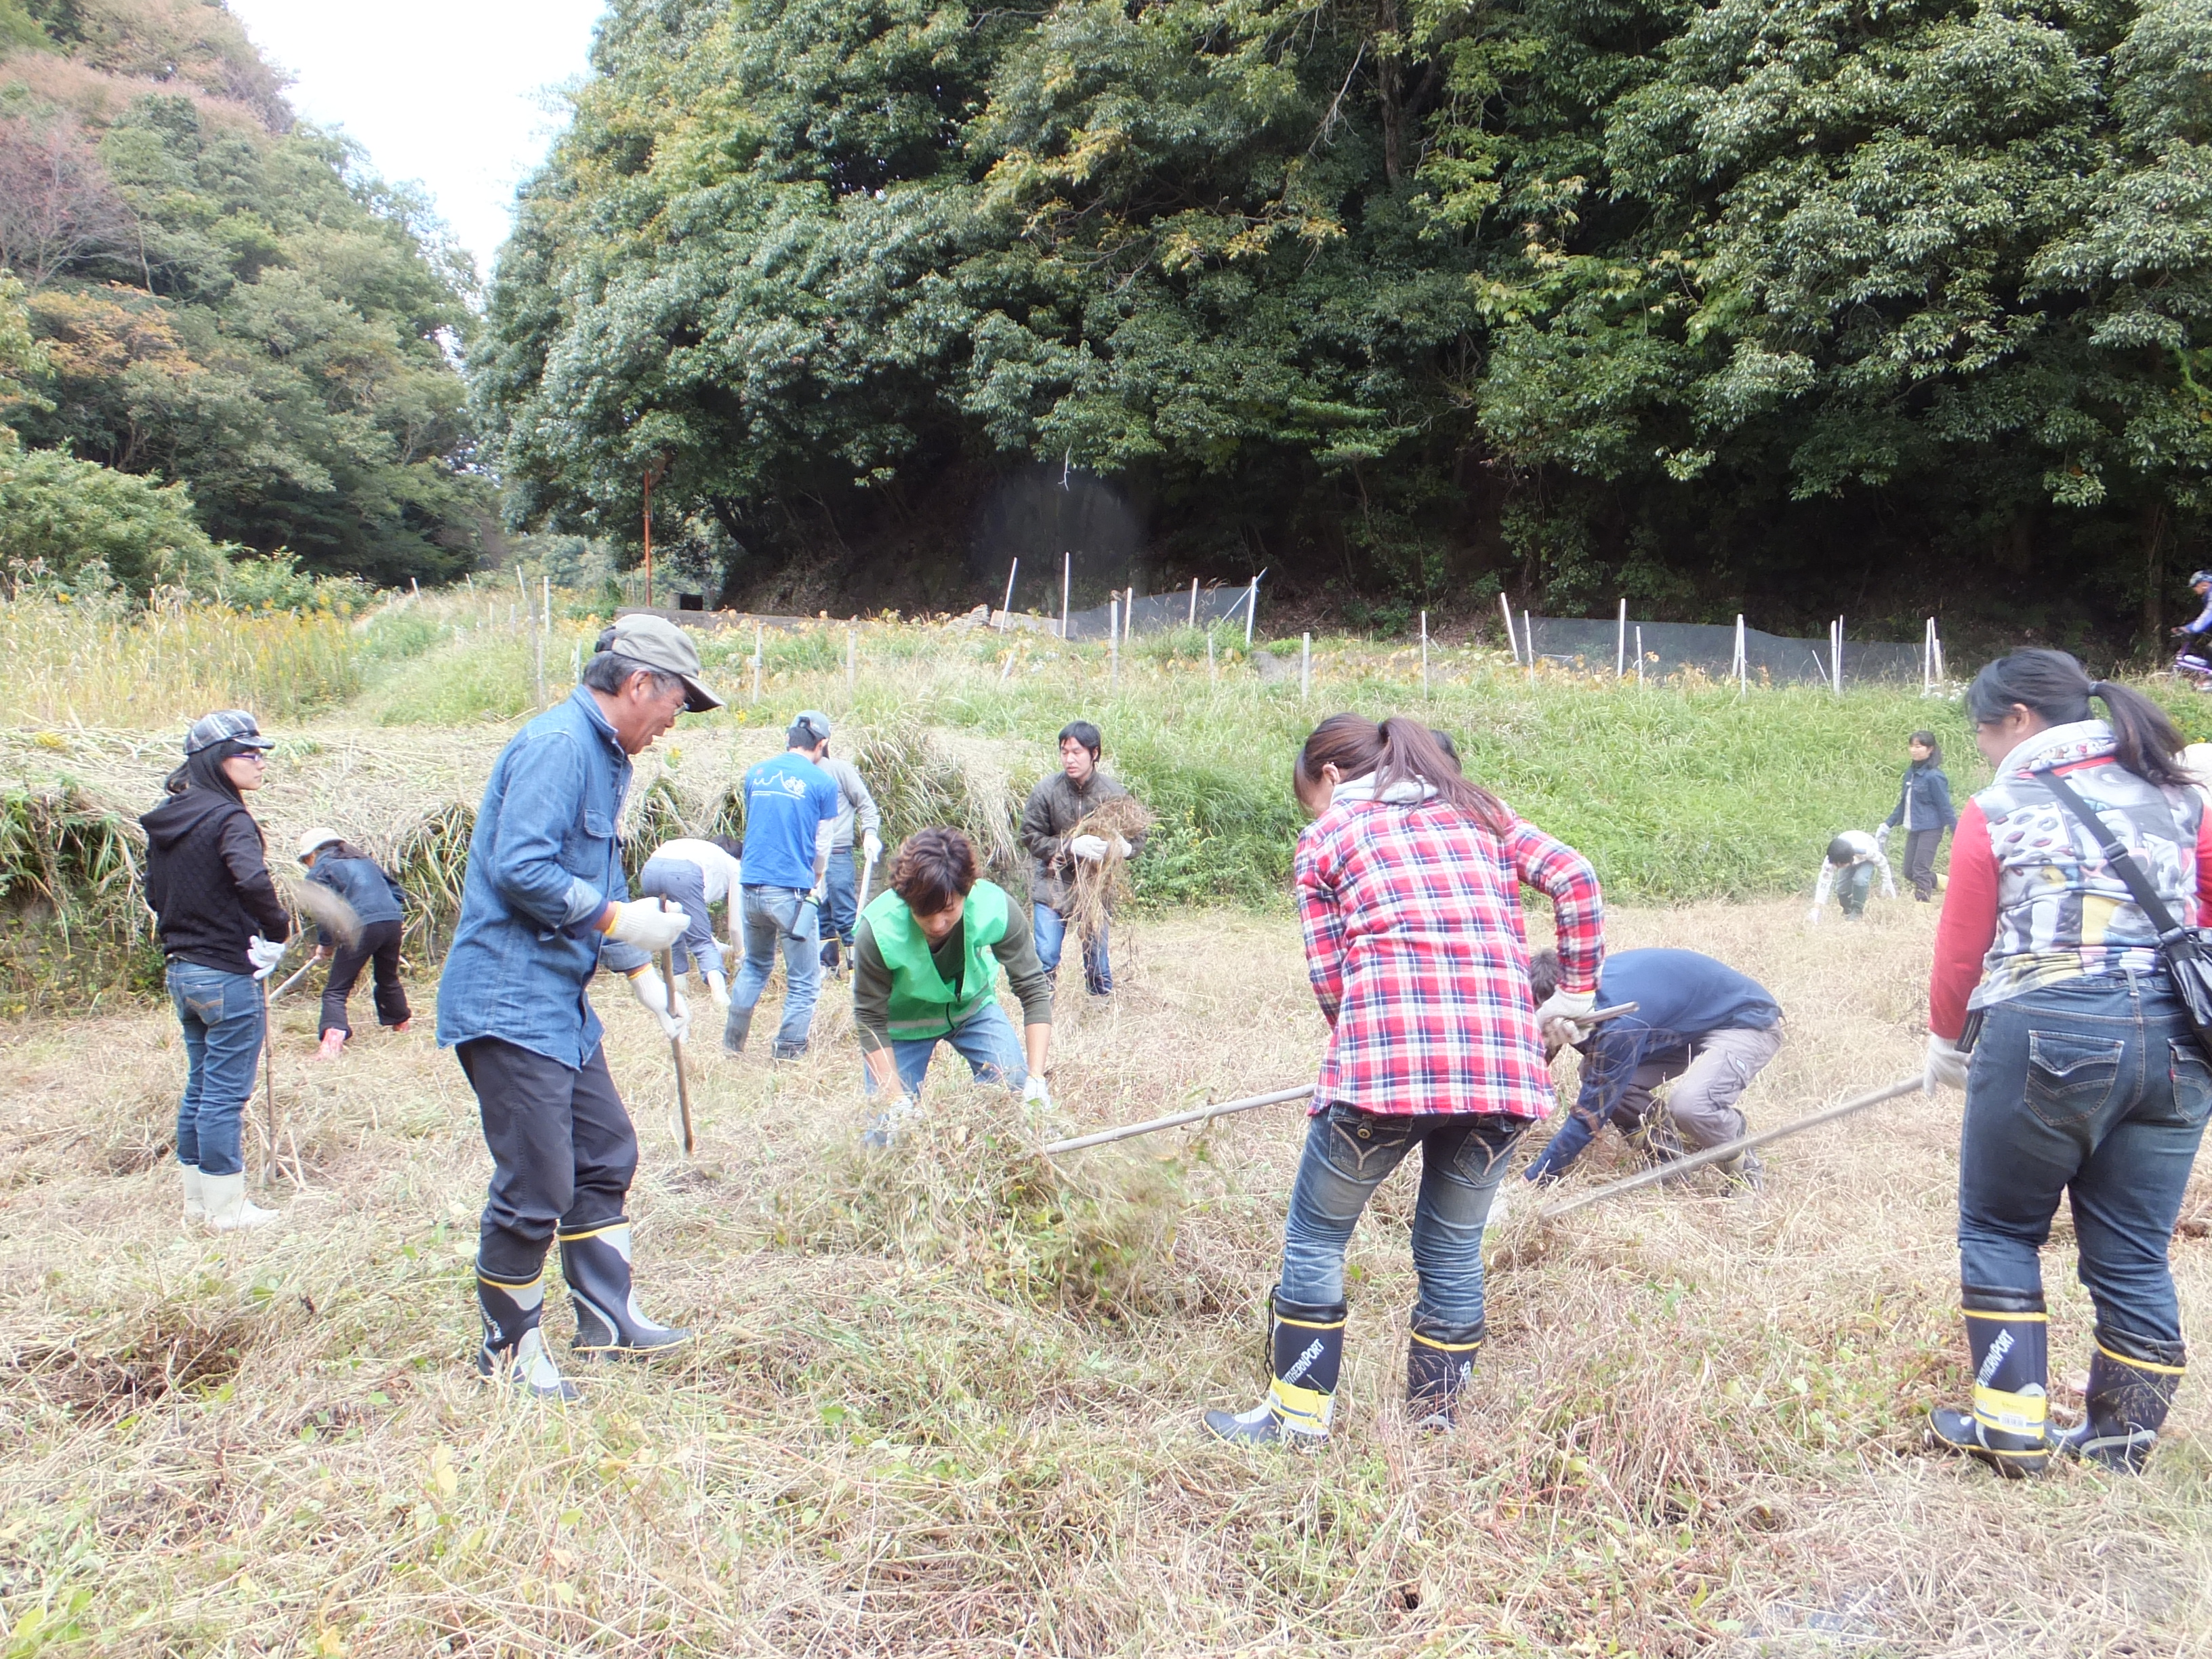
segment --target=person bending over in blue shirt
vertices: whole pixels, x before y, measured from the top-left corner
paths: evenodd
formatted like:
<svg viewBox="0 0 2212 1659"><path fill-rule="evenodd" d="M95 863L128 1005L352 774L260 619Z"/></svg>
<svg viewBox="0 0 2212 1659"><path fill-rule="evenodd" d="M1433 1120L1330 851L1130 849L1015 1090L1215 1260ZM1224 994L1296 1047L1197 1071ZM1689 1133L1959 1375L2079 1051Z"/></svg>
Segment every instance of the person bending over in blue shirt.
<svg viewBox="0 0 2212 1659"><path fill-rule="evenodd" d="M483 1330L478 1372L542 1397L575 1399L542 1340L543 1261L556 1235L576 1316L579 1354L636 1355L678 1344L690 1334L647 1320L634 1297L626 1196L639 1160L636 1134L610 1074L586 986L602 964L629 975L633 992L678 1041L689 1023L680 994L673 999L651 959L683 935L687 914L657 897L630 902L617 832L634 755L647 748L686 709L701 713L723 705L700 681L697 652L682 630L657 616L631 614L605 631L571 697L526 725L495 762L474 825L460 916L438 988L438 1042L453 1048L477 1098L495 1169L480 1228L476 1273Z"/></svg>
<svg viewBox="0 0 2212 1659"><path fill-rule="evenodd" d="M805 1053L823 969L819 942L822 892L840 805L839 786L820 765L831 734L827 715L810 710L799 713L788 731L786 753L753 766L744 777L745 831L740 908L744 961L731 994L723 1039L725 1052L741 1054L781 945L786 966L787 994L772 1058L793 1059Z"/></svg>
<svg viewBox="0 0 2212 1659"><path fill-rule="evenodd" d="M1772 1060L1782 1042L1781 1009L1764 987L1710 957L1687 950L1646 948L1608 956L1601 971L1598 1006L1635 1001L1638 1012L1592 1026L1573 1026L1565 1033L1583 1054L1580 1095L1567 1120L1525 1174L1539 1183L1558 1180L1607 1121L1632 1137L1646 1133L1656 1086L1673 1080L1665 1108L1681 1144L1691 1151L1721 1145L1748 1132L1737 1103L1753 1078ZM1531 957L1530 985L1540 1003L1556 988L1559 973L1556 952L1547 950ZM1756 1188L1762 1166L1747 1151L1719 1166L1735 1180ZM1554 1021L1547 1036L1571 1023Z"/></svg>

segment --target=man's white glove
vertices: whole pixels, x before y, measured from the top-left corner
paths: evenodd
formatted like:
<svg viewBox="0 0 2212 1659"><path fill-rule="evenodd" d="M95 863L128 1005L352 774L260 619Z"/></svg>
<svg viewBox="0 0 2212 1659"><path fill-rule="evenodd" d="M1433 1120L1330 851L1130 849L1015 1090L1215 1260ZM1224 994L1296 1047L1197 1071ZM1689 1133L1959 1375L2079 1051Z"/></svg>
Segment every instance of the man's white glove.
<svg viewBox="0 0 2212 1659"><path fill-rule="evenodd" d="M1045 1079L1041 1076L1033 1073L1028 1075L1023 1087L1022 1097L1025 1107L1042 1111L1050 1111L1053 1104Z"/></svg>
<svg viewBox="0 0 2212 1659"><path fill-rule="evenodd" d="M1933 1094L1939 1085L1966 1090L1971 1065L1971 1054L1961 1050L1950 1040L1931 1033L1927 1046L1923 1085L1924 1092Z"/></svg>
<svg viewBox="0 0 2212 1659"><path fill-rule="evenodd" d="M873 831L865 831L863 836L862 847L864 859L866 863L872 864L879 860L883 851L883 844L878 834Z"/></svg>
<svg viewBox="0 0 2212 1659"><path fill-rule="evenodd" d="M726 1011L731 1004L726 976L721 972L709 971L705 975L710 999L718 1009Z"/></svg>
<svg viewBox="0 0 2212 1659"><path fill-rule="evenodd" d="M682 935L690 919L682 907L655 899L625 901L612 906L612 915L604 930L607 938L654 955L671 947Z"/></svg>
<svg viewBox="0 0 2212 1659"><path fill-rule="evenodd" d="M270 942L257 933L250 939L247 947L247 954L254 969L252 976L256 981L264 981L274 972L283 958L288 946L284 944Z"/></svg>
<svg viewBox="0 0 2212 1659"><path fill-rule="evenodd" d="M1593 1027L1576 1023L1575 1017L1592 1012L1595 1006L1595 991L1573 992L1557 988L1535 1011L1536 1022L1548 1040L1557 1041L1565 1046L1578 1046L1587 1039ZM1550 1028L1557 1021L1564 1030L1555 1034Z"/></svg>
<svg viewBox="0 0 2212 1659"><path fill-rule="evenodd" d="M1126 859L1131 856L1133 849L1129 842L1123 837L1118 835L1114 839L1113 844L1114 849L1119 856Z"/></svg>
<svg viewBox="0 0 2212 1659"><path fill-rule="evenodd" d="M672 1000L668 986L653 967L647 966L627 975L637 1001L654 1014L665 1034L673 1041L683 1041L688 1034L689 1020L688 1004L679 990Z"/></svg>
<svg viewBox="0 0 2212 1659"><path fill-rule="evenodd" d="M1103 839L1095 835L1080 835L1073 837L1068 844L1068 851L1077 859L1091 862L1102 861L1105 855L1108 846Z"/></svg>

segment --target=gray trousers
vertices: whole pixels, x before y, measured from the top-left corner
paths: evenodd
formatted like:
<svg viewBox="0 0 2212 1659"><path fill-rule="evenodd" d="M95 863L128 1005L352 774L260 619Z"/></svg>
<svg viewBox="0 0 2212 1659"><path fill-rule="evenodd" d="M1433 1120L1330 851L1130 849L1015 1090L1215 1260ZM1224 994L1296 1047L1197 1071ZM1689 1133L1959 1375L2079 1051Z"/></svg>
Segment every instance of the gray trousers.
<svg viewBox="0 0 2212 1659"><path fill-rule="evenodd" d="M1736 1103L1752 1080L1773 1058L1784 1040L1780 1024L1764 1030L1737 1029L1712 1031L1693 1040L1686 1051L1639 1066L1615 1114L1617 1122L1632 1112L1638 1120L1649 1114L1653 1089L1672 1079L1667 1109L1686 1149L1700 1150L1736 1139L1748 1132L1747 1120Z"/></svg>

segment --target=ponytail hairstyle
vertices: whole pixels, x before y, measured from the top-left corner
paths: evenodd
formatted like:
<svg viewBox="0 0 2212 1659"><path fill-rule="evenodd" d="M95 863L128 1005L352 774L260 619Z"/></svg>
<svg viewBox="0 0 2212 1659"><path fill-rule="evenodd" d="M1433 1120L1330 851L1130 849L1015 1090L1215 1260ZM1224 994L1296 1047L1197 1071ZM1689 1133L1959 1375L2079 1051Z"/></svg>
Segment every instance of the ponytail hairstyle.
<svg viewBox="0 0 2212 1659"><path fill-rule="evenodd" d="M1501 834L1510 817L1500 802L1486 789L1467 779L1428 726L1405 716L1391 716L1378 724L1347 712L1327 718L1310 735L1294 765L1294 780L1306 788L1318 787L1325 767L1334 765L1346 781L1372 775L1378 800L1396 785L1407 782L1433 789L1437 798L1493 832Z"/></svg>
<svg viewBox="0 0 2212 1659"><path fill-rule="evenodd" d="M1942 749L1935 733L1923 728L1911 734L1907 744L1917 744L1926 747L1929 752L1928 759L1923 763L1915 763L1930 768L1939 768L1942 764Z"/></svg>
<svg viewBox="0 0 2212 1659"><path fill-rule="evenodd" d="M2030 648L2014 652L1983 667L1971 684L1966 697L1968 714L1978 725L2004 720L2014 705L2024 706L2053 726L2090 720L2090 698L2101 699L2116 739L2116 760L2128 771L2159 787L2192 787L2196 780L2176 759L2185 741L2165 713L2148 699L2129 688L2090 678L2074 656L2054 649Z"/></svg>

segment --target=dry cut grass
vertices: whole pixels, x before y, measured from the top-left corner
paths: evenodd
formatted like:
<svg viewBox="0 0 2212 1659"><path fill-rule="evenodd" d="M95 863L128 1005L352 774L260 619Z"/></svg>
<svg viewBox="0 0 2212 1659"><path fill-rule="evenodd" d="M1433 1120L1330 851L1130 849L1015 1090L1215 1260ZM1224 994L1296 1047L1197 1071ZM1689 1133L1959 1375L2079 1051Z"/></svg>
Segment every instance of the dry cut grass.
<svg viewBox="0 0 2212 1659"><path fill-rule="evenodd" d="M1491 1338L1463 1427L1442 1439L1410 1433L1401 1413L1411 1173L1392 1178L1358 1235L1340 1434L1321 1456L1239 1453L1200 1438L1197 1410L1257 1396L1260 1325L1302 1122L1288 1108L1045 1166L1030 1151L1040 1132L1093 1127L1307 1076L1320 1033L1288 921L1195 914L1116 928L1122 993L1100 1009L1064 989L1055 1121L1032 1127L1005 1097L936 1078L927 1130L908 1149L864 1154L848 1015L831 995L805 1061L696 1060L701 1154L687 1165L668 1133L669 1059L638 1010L610 995L611 1054L646 1143L633 1208L647 1304L702 1334L679 1363L590 1372L584 1403L563 1412L487 1392L469 1375L471 1250L487 1164L459 1068L418 1029L316 1066L308 1004L282 1018L277 1091L306 1183L279 1182L283 1227L220 1242L180 1228L165 1144L182 1056L156 1011L7 1030L8 1132L0 1147L0 1591L12 1652L455 1654L2173 1654L2209 1643L2204 1388L2191 1382L2151 1475L2129 1481L2073 1469L2025 1486L1919 1452L1924 1408L1962 1387L1952 1228L1958 1099L1913 1097L1773 1149L1764 1194L1648 1190L1546 1230L1523 1206L1492 1270ZM1790 1041L1748 1103L1765 1125L1911 1070L1931 915L1880 902L1865 925L1806 929L1794 904L1621 914L1613 942L1705 947L1765 978L1790 1010ZM2061 1230L2050 1255L2057 1373L2078 1371L2090 1322ZM2176 1260L2192 1321L2212 1302L2212 1250L2185 1237ZM1608 1139L1577 1182L1618 1173Z"/></svg>

